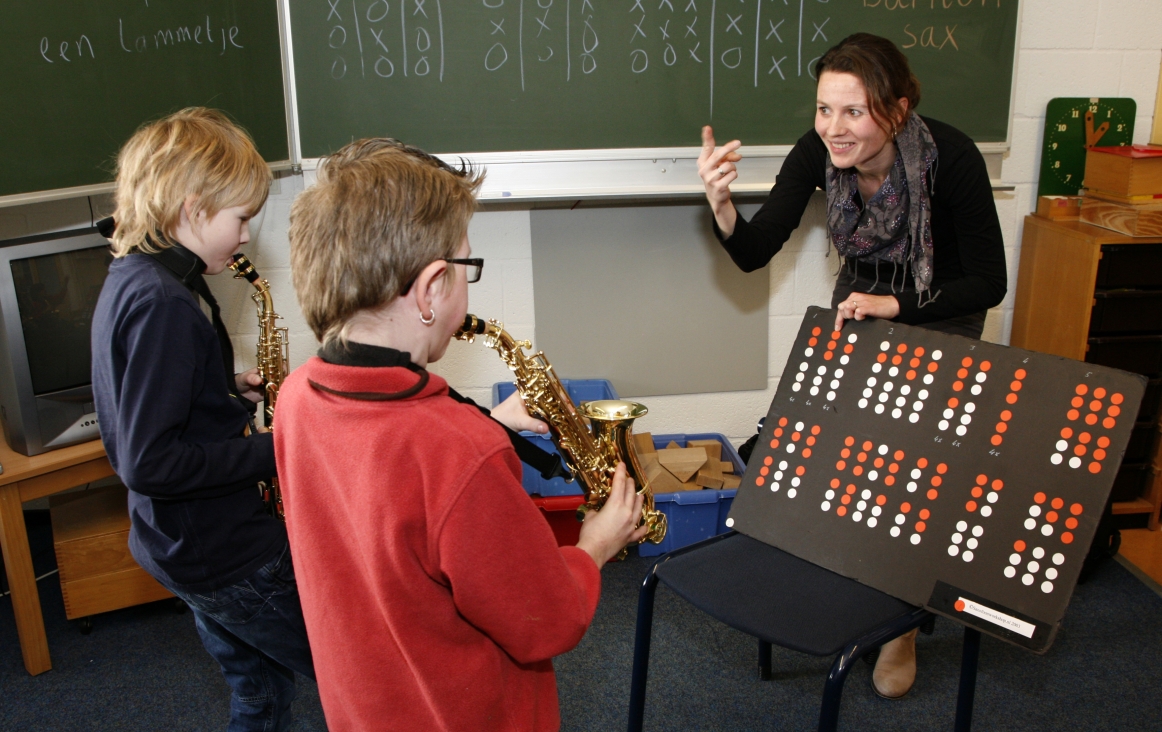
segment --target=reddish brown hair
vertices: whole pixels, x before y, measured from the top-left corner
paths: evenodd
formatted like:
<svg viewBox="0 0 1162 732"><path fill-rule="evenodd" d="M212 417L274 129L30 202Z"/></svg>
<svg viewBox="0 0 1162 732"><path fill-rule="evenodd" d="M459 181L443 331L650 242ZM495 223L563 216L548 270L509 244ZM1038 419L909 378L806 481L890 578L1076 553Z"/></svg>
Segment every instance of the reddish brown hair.
<svg viewBox="0 0 1162 732"><path fill-rule="evenodd" d="M891 135L908 115L901 115L899 99L904 98L908 100L907 114L913 112L921 100L920 83L911 70L907 58L890 39L866 33L857 33L847 37L826 52L815 65L815 76L818 80L824 72L848 73L861 80L867 92L870 113L879 126ZM903 116L899 124L894 120Z"/></svg>

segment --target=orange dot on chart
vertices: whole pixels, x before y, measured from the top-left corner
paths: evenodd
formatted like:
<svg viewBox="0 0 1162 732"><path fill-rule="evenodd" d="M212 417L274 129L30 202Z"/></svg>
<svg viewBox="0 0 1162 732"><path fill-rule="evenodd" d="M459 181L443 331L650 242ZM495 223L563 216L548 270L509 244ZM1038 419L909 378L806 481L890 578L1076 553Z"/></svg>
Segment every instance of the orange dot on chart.
<svg viewBox="0 0 1162 732"><path fill-rule="evenodd" d="M1067 418L1072 421L1077 420L1080 416L1078 411L1076 409L1072 409L1067 412Z"/></svg>
<svg viewBox="0 0 1162 732"><path fill-rule="evenodd" d="M832 340L837 340L841 337L841 332L839 331L833 331L830 336Z"/></svg>
<svg viewBox="0 0 1162 732"><path fill-rule="evenodd" d="M996 491L1003 489L1004 485L1003 481L1000 479L994 479L991 484L992 489Z"/></svg>
<svg viewBox="0 0 1162 732"><path fill-rule="evenodd" d="M1079 395L1085 395L1088 391L1088 387L1084 384L1080 384L1075 388L1075 393Z"/></svg>
<svg viewBox="0 0 1162 732"><path fill-rule="evenodd" d="M887 358L886 354L881 352L877 357L877 362L882 363L886 362Z"/></svg>
<svg viewBox="0 0 1162 732"><path fill-rule="evenodd" d="M956 381L953 385L953 390L958 392L963 390L963 381Z"/></svg>
<svg viewBox="0 0 1162 732"><path fill-rule="evenodd" d="M1080 456L1086 454L1087 450L1086 446L1081 444L1075 445L1074 451L1075 455Z"/></svg>
<svg viewBox="0 0 1162 732"><path fill-rule="evenodd" d="M862 451L870 451L874 446L871 441L865 441L862 445Z"/></svg>
<svg viewBox="0 0 1162 732"><path fill-rule="evenodd" d="M984 372L990 371L991 367L991 362L984 360L979 365L979 369Z"/></svg>
<svg viewBox="0 0 1162 732"><path fill-rule="evenodd" d="M893 365L897 365L898 366L902 361L902 357L898 355L892 357L891 361Z"/></svg>
<svg viewBox="0 0 1162 732"><path fill-rule="evenodd" d="M906 345L907 344L902 343L897 346L897 352L901 354L906 353L908 349Z"/></svg>
<svg viewBox="0 0 1162 732"><path fill-rule="evenodd" d="M805 466L801 465L797 467L795 471L796 475L801 476L805 473Z"/></svg>
<svg viewBox="0 0 1162 732"><path fill-rule="evenodd" d="M882 468L884 464L884 458L878 457L873 461L873 465L877 468Z"/></svg>
<svg viewBox="0 0 1162 732"><path fill-rule="evenodd" d="M928 491L926 495L929 500L936 500L939 494L937 490L933 488Z"/></svg>
<svg viewBox="0 0 1162 732"><path fill-rule="evenodd" d="M931 479L931 484L935 487L939 487L942 482L941 476L933 476Z"/></svg>
<svg viewBox="0 0 1162 732"><path fill-rule="evenodd" d="M816 440L814 436L808 436L806 440L806 444L810 446L815 444Z"/></svg>
<svg viewBox="0 0 1162 732"><path fill-rule="evenodd" d="M1121 411L1120 407L1115 405L1111 405L1107 410L1107 414L1111 417L1115 417L1119 416Z"/></svg>
<svg viewBox="0 0 1162 732"><path fill-rule="evenodd" d="M1053 509L1058 510L1062 509L1064 505L1064 501L1060 497L1056 497L1052 499L1050 504Z"/></svg>
<svg viewBox="0 0 1162 732"><path fill-rule="evenodd" d="M973 364L973 358L965 356L967 357L962 358L961 364L963 367L967 367Z"/></svg>
<svg viewBox="0 0 1162 732"><path fill-rule="evenodd" d="M978 486L974 486L971 491L972 498L980 498L983 494L983 490Z"/></svg>
<svg viewBox="0 0 1162 732"><path fill-rule="evenodd" d="M884 477L885 484L889 486L894 485L895 481L895 476L889 475Z"/></svg>
<svg viewBox="0 0 1162 732"><path fill-rule="evenodd" d="M1010 385L1010 390L1013 392L1017 392L1021 390L1022 386L1022 381L1013 381Z"/></svg>
<svg viewBox="0 0 1162 732"><path fill-rule="evenodd" d="M867 453L865 452L860 452L856 457L857 461L861 462L861 463L866 461L867 457Z"/></svg>
<svg viewBox="0 0 1162 732"><path fill-rule="evenodd" d="M1071 401L1071 406L1075 408L1079 408L1083 406L1085 402L1084 398L1079 396L1074 396Z"/></svg>
<svg viewBox="0 0 1162 732"><path fill-rule="evenodd" d="M921 362L919 358L915 358L910 359L909 364L910 367L915 368L919 366Z"/></svg>
<svg viewBox="0 0 1162 732"><path fill-rule="evenodd" d="M942 474L946 473L948 468L945 463L938 464L936 469L937 473Z"/></svg>
<svg viewBox="0 0 1162 732"><path fill-rule="evenodd" d="M776 427L773 433L775 437L782 437L784 432L782 428L780 427Z"/></svg>
<svg viewBox="0 0 1162 732"><path fill-rule="evenodd" d="M915 356L919 357L925 355L925 349L921 346L917 346L913 352Z"/></svg>
<svg viewBox="0 0 1162 732"><path fill-rule="evenodd" d="M1047 498L1046 494L1043 492L1038 492L1034 495L1033 499L1035 503L1040 504L1044 503Z"/></svg>
<svg viewBox="0 0 1162 732"><path fill-rule="evenodd" d="M841 498L841 504L846 505L850 503L852 499L851 495L845 493Z"/></svg>
<svg viewBox="0 0 1162 732"><path fill-rule="evenodd" d="M1060 435L1062 438L1069 439L1073 434L1072 428L1066 427L1060 431Z"/></svg>
<svg viewBox="0 0 1162 732"><path fill-rule="evenodd" d="M1017 369L1014 373L1014 378L1018 380L1023 380L1027 375L1025 369Z"/></svg>
<svg viewBox="0 0 1162 732"><path fill-rule="evenodd" d="M1105 459L1107 455L1106 451L1099 448L1095 449L1092 456L1094 460L1100 461ZM1091 465L1091 472L1097 472Z"/></svg>
<svg viewBox="0 0 1162 732"><path fill-rule="evenodd" d="M833 478L830 482L830 486L833 490L834 489L838 488L840 486L840 482L838 478Z"/></svg>
<svg viewBox="0 0 1162 732"><path fill-rule="evenodd" d="M851 436L849 436L845 439L844 444L849 447L853 445L854 443L854 438Z"/></svg>
<svg viewBox="0 0 1162 732"><path fill-rule="evenodd" d="M959 404L959 400L955 397L950 397L947 403L949 407L955 409Z"/></svg>
<svg viewBox="0 0 1162 732"><path fill-rule="evenodd" d="M1066 531L1061 534L1061 539L1062 543L1067 544L1071 544L1073 540L1073 533Z"/></svg>
<svg viewBox="0 0 1162 732"><path fill-rule="evenodd" d="M901 450L896 450L893 454L893 459L897 461L901 460L905 457L905 453Z"/></svg>
<svg viewBox="0 0 1162 732"><path fill-rule="evenodd" d="M1018 400L1018 395L1015 393L1009 393L1006 397L1006 402L1010 404L1015 404Z"/></svg>
<svg viewBox="0 0 1162 732"><path fill-rule="evenodd" d="M1076 529L1079 523L1076 518L1070 517L1065 520L1065 526L1069 529Z"/></svg>
<svg viewBox="0 0 1162 732"><path fill-rule="evenodd" d="M836 470L841 471L845 470L846 469L846 465L845 461L841 460L836 463Z"/></svg>
<svg viewBox="0 0 1162 732"><path fill-rule="evenodd" d="M1045 516L1047 522L1051 523L1055 523L1059 516L1056 511L1048 511Z"/></svg>
<svg viewBox="0 0 1162 732"><path fill-rule="evenodd" d="M905 375L907 380L914 380L917 374L915 370L908 370Z"/></svg>
<svg viewBox="0 0 1162 732"><path fill-rule="evenodd" d="M1024 551L1026 547L1026 543L1022 540L1016 540L1013 546L1015 551L1020 552Z"/></svg>
<svg viewBox="0 0 1162 732"><path fill-rule="evenodd" d="M900 507L900 511L905 514L909 513L911 509L911 506L909 502L903 502Z"/></svg>
<svg viewBox="0 0 1162 732"><path fill-rule="evenodd" d="M876 505L882 506L886 504L887 498L885 494L881 494L876 497Z"/></svg>
<svg viewBox="0 0 1162 732"><path fill-rule="evenodd" d="M928 460L922 457L917 460L917 466L922 469L928 466Z"/></svg>
<svg viewBox="0 0 1162 732"><path fill-rule="evenodd" d="M814 327L811 332L813 336L817 336L821 334L821 328L819 327Z"/></svg>
<svg viewBox="0 0 1162 732"><path fill-rule="evenodd" d="M919 511L918 515L921 520L928 520L931 514L929 510L925 508Z"/></svg>
<svg viewBox="0 0 1162 732"><path fill-rule="evenodd" d="M820 429L821 429L819 425L813 425L810 431L812 435L817 435L820 433Z"/></svg>
<svg viewBox="0 0 1162 732"><path fill-rule="evenodd" d="M854 494L858 488L853 484L848 484L845 489L847 494Z"/></svg>
<svg viewBox="0 0 1162 732"><path fill-rule="evenodd" d="M1007 410L1003 410L1000 414L1000 419L1007 422L1012 419L1012 415L1011 411Z"/></svg>
<svg viewBox="0 0 1162 732"><path fill-rule="evenodd" d="M779 447L780 443L779 439L775 439L771 441L770 445L771 449L776 449Z"/></svg>
<svg viewBox="0 0 1162 732"><path fill-rule="evenodd" d="M897 473L899 469L899 465L896 463L891 463L888 468L889 473L893 474Z"/></svg>
<svg viewBox="0 0 1162 732"><path fill-rule="evenodd" d="M1003 433L1007 431L1007 424L1004 422L998 422L995 429L996 433Z"/></svg>
<svg viewBox="0 0 1162 732"><path fill-rule="evenodd" d="M818 342L816 338L813 337L808 340L808 344L811 348L812 347L816 346Z"/></svg>
<svg viewBox="0 0 1162 732"><path fill-rule="evenodd" d="M1097 445L1102 448L1107 448L1110 444L1110 439L1106 436L1100 436L1097 441Z"/></svg>
<svg viewBox="0 0 1162 732"><path fill-rule="evenodd" d="M1095 399L1103 399L1107 393L1105 387L1098 387L1094 390L1093 395Z"/></svg>
<svg viewBox="0 0 1162 732"><path fill-rule="evenodd" d="M796 431L792 432L791 439L793 442L797 442L800 438L801 437L801 433Z"/></svg>
<svg viewBox="0 0 1162 732"><path fill-rule="evenodd" d="M1113 393L1110 398L1111 403L1118 405L1122 403L1124 399L1123 395L1120 393Z"/></svg>
<svg viewBox="0 0 1162 732"><path fill-rule="evenodd" d="M918 533L923 533L926 528L925 522L920 521L915 524L915 531Z"/></svg>
<svg viewBox="0 0 1162 732"><path fill-rule="evenodd" d="M938 368L938 363L934 361L928 363L927 367L926 367L929 372L935 372Z"/></svg>
<svg viewBox="0 0 1162 732"><path fill-rule="evenodd" d="M825 361L826 360L831 360L833 356L833 352L831 351L826 351L823 356Z"/></svg>
<svg viewBox="0 0 1162 732"><path fill-rule="evenodd" d="M1116 420L1111 417L1106 417L1102 422L1104 428L1109 429L1113 429L1116 424Z"/></svg>
<svg viewBox="0 0 1162 732"><path fill-rule="evenodd" d="M758 486L762 486L765 482L765 478L760 476L755 479L755 484Z"/></svg>
<svg viewBox="0 0 1162 732"><path fill-rule="evenodd" d="M1070 506L1070 513L1074 515L1074 516L1081 515L1083 511L1083 506L1079 503L1075 503Z"/></svg>
<svg viewBox="0 0 1162 732"><path fill-rule="evenodd" d="M968 374L967 369L962 368L957 371L957 377L961 379L967 378Z"/></svg>
<svg viewBox="0 0 1162 732"><path fill-rule="evenodd" d="M844 353L849 354L853 351L853 345L849 343L844 346Z"/></svg>
<svg viewBox="0 0 1162 732"><path fill-rule="evenodd" d="M1092 437L1090 433L1082 431L1078 436L1078 441L1083 444L1087 444L1091 441Z"/></svg>
<svg viewBox="0 0 1162 732"><path fill-rule="evenodd" d="M971 500L966 503L966 510L969 512L974 512L977 508L977 503Z"/></svg>
<svg viewBox="0 0 1162 732"><path fill-rule="evenodd" d="M983 474L979 474L976 478L976 483L982 486L987 483L987 476Z"/></svg>
<svg viewBox="0 0 1162 732"><path fill-rule="evenodd" d="M847 510L845 506L841 506L837 508L837 515L842 516L846 515Z"/></svg>
<svg viewBox="0 0 1162 732"><path fill-rule="evenodd" d="M770 471L769 467L765 466L764 466L760 468L760 475L764 476L768 475Z"/></svg>
<svg viewBox="0 0 1162 732"><path fill-rule="evenodd" d="M830 351L834 350L838 344L834 341L830 341L827 346L827 349Z"/></svg>
<svg viewBox="0 0 1162 732"><path fill-rule="evenodd" d="M788 423L788 418L784 417L783 417L779 419L778 425L781 427L786 426Z"/></svg>
<svg viewBox="0 0 1162 732"><path fill-rule="evenodd" d="M854 467L853 468L853 474L857 476L861 475L863 472L863 467L858 465Z"/></svg>
<svg viewBox="0 0 1162 732"><path fill-rule="evenodd" d="M1098 419L1096 415L1091 413L1085 417L1085 423L1089 425L1093 425L1097 423Z"/></svg>
<svg viewBox="0 0 1162 732"><path fill-rule="evenodd" d="M1102 401L1094 399L1096 400L1091 401L1089 405L1089 410L1096 412L1101 410L1102 406Z"/></svg>
<svg viewBox="0 0 1162 732"><path fill-rule="evenodd" d="M846 458L850 457L851 452L849 448L843 448L840 453L842 458L846 459Z"/></svg>
<svg viewBox="0 0 1162 732"><path fill-rule="evenodd" d="M966 606L963 600L958 599L954 604L954 609L958 612L963 612Z"/></svg>
<svg viewBox="0 0 1162 732"><path fill-rule="evenodd" d="M769 466L773 463L773 459L771 456L767 456L764 460L764 465Z"/></svg>

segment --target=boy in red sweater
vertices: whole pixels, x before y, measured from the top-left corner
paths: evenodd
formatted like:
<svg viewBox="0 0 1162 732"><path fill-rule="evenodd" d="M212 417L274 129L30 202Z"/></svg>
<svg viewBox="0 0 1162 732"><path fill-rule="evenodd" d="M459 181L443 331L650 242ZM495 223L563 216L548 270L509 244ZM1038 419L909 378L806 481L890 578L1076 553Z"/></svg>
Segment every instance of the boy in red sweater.
<svg viewBox="0 0 1162 732"><path fill-rule="evenodd" d="M521 488L521 467L503 428L474 406L453 398L445 381L424 368L441 357L467 313L467 286L479 277L483 260L471 260L467 232L482 174L453 169L421 151L387 139L354 142L323 162L316 185L301 193L292 210L290 235L293 281L308 323L322 343L319 355L291 374L280 391L276 452L299 588L324 710L331 730L556 730L561 722L551 658L572 649L586 632L599 600L601 566L646 531L637 527L642 501L619 466L608 503L584 522L578 546L558 548L551 530ZM519 430L534 422L513 399L492 416Z"/></svg>

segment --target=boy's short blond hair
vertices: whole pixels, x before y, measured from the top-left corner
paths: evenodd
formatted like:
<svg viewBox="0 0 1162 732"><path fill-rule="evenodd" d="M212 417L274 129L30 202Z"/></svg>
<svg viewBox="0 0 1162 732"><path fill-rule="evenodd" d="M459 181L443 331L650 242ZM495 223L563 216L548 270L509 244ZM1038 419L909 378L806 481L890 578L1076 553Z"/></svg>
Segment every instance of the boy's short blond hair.
<svg viewBox="0 0 1162 732"><path fill-rule="evenodd" d="M135 249L151 253L172 246L171 235L179 223L182 206L188 198L194 197L192 216L204 211L211 218L224 208L244 205L253 216L263 206L269 193L271 174L249 135L220 111L204 108L188 108L141 127L122 148L118 156L115 201L113 249L115 257L125 256Z"/></svg>
<svg viewBox="0 0 1162 732"><path fill-rule="evenodd" d="M300 194L291 208L289 233L292 280L307 323L321 342L346 342L347 325L357 311L383 307L407 292L424 267L439 259L456 255L476 206L475 195L483 181L484 172L465 165L455 169L423 151L386 137L354 141L322 161L317 173L317 183Z"/></svg>

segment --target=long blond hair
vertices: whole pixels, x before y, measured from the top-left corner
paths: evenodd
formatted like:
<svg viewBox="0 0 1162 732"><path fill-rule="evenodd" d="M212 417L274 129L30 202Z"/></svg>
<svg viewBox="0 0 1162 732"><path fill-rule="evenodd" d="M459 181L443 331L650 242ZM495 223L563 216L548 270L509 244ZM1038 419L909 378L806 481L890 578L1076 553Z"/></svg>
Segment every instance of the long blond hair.
<svg viewBox="0 0 1162 732"><path fill-rule="evenodd" d="M187 200L192 200L191 217L203 211L211 218L224 208L243 205L254 215L266 201L272 176L249 135L219 110L191 107L142 126L122 148L118 156L114 218L117 226L113 236L113 256L123 257L135 249L151 253L172 246L171 235L179 224L182 207Z"/></svg>

